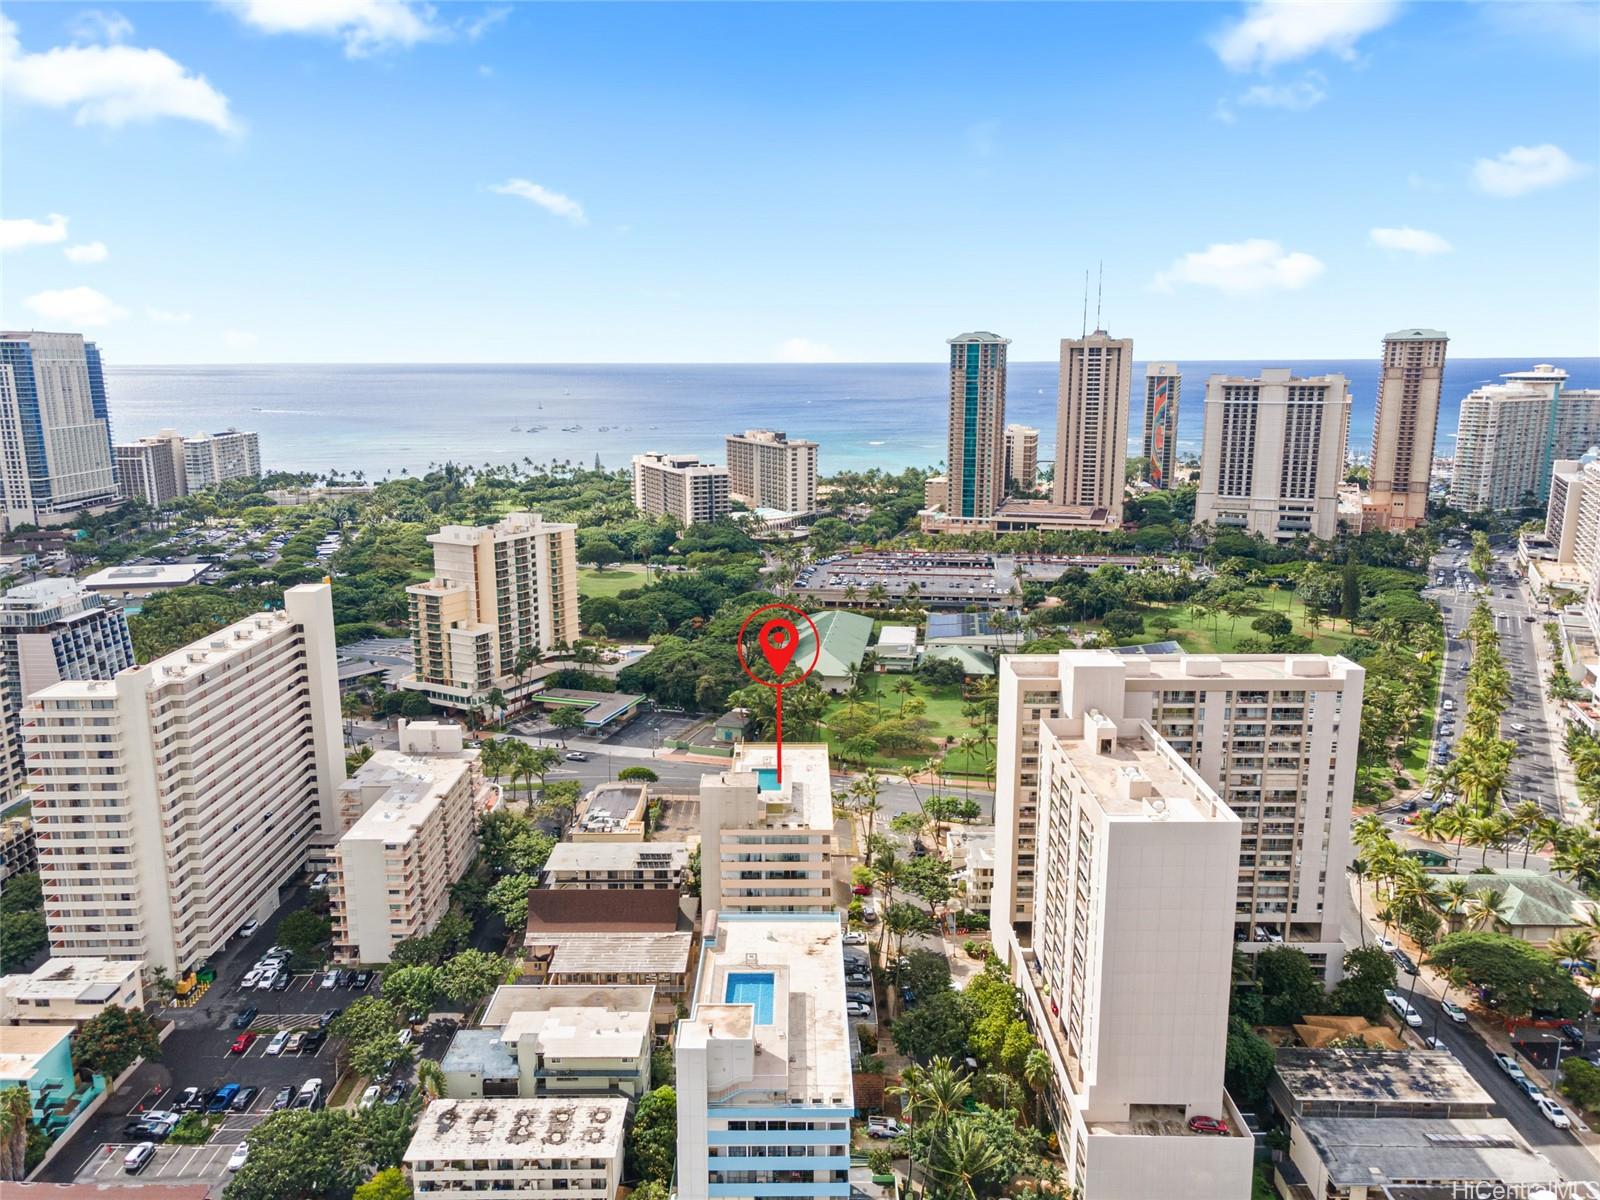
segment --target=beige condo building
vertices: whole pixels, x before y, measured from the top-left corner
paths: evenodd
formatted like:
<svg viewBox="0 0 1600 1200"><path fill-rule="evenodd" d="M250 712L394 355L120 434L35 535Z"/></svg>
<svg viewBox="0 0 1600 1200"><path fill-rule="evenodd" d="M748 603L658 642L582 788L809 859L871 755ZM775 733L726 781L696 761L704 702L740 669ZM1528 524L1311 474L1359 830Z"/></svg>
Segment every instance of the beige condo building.
<svg viewBox="0 0 1600 1200"><path fill-rule="evenodd" d="M777 774L777 745L742 743L728 771L703 777L700 787L703 907L708 911L777 913L833 911L835 902L832 861L834 821L827 746L822 744L784 743L782 781Z"/></svg>
<svg viewBox="0 0 1600 1200"><path fill-rule="evenodd" d="M141 959L178 976L218 952L247 920L266 918L278 905L278 890L304 868L316 840L338 831L337 790L345 776L330 587L321 583L287 589L283 610L256 614L150 663L121 671L113 680L57 682L30 697L25 729L46 916L53 955Z"/></svg>
<svg viewBox="0 0 1600 1200"><path fill-rule="evenodd" d="M991 516L1005 497L1005 410L1007 349L1011 340L984 330L948 338L950 349L949 401L945 504L946 512L958 518L985 518Z"/></svg>
<svg viewBox="0 0 1600 1200"><path fill-rule="evenodd" d="M633 503L643 512L657 516L671 516L686 526L698 523L711 522L728 515L731 510L731 488L729 468L721 465L704 464L694 455L651 452L633 456Z"/></svg>
<svg viewBox="0 0 1600 1200"><path fill-rule="evenodd" d="M1175 486L1176 446L1182 379L1178 366L1173 363L1149 363L1145 373L1146 390L1143 441L1143 455L1149 463L1149 481L1154 488L1165 490Z"/></svg>
<svg viewBox="0 0 1600 1200"><path fill-rule="evenodd" d="M1337 374L1296 379L1288 368L1268 368L1257 378L1212 375L1207 384L1200 483L1196 499L1195 521L1260 535L1269 541L1287 542L1303 535L1330 540L1338 534L1339 486L1342 481L1351 404L1346 378Z"/></svg>
<svg viewBox="0 0 1600 1200"><path fill-rule="evenodd" d="M1342 914L1364 669L1342 658L1313 655L1121 655L1108 651L1066 651L1053 655L1012 655L1001 659L996 806L996 858L992 920L1025 945L1035 940L1047 779L1042 767L1041 722L1079 718L1092 709L1115 721L1145 719L1226 803L1241 822L1241 840L1234 878L1233 935L1245 952L1282 942L1302 948L1331 982L1342 967Z"/></svg>
<svg viewBox="0 0 1600 1200"><path fill-rule="evenodd" d="M434 579L407 587L414 660L413 673L401 679L400 687L420 692L436 705L462 710L486 703L489 693L498 688L511 708L518 705L540 685L518 666L519 660L573 644L579 637L575 525L546 522L536 513L512 512L492 526L447 525L427 538L434 548Z"/></svg>
<svg viewBox="0 0 1600 1200"><path fill-rule="evenodd" d="M165 429L152 436L141 438L132 443L117 444L113 448L121 494L125 499L141 501L153 507L159 507L188 493L184 440L176 430Z"/></svg>
<svg viewBox="0 0 1600 1200"><path fill-rule="evenodd" d="M726 457L730 497L754 509L769 509L788 514L810 514L817 510L817 443L802 439L790 440L783 431L752 429L726 438Z"/></svg>
<svg viewBox="0 0 1600 1200"><path fill-rule="evenodd" d="M464 874L476 853L478 820L498 803L497 789L483 778L478 750L465 747L462 726L450 723L400 721L397 750L378 750L339 789L339 805L345 832L334 848L329 886L335 958L366 963L388 962L396 942L429 934L450 906L450 887Z"/></svg>
<svg viewBox="0 0 1600 1200"><path fill-rule="evenodd" d="M1546 500L1555 462L1579 456L1600 440L1600 390L1566 389L1567 371L1549 364L1539 364L1528 370L1504 374L1505 384L1478 386L1462 400L1449 498L1452 506L1471 511L1501 511L1521 506L1527 499Z"/></svg>
<svg viewBox="0 0 1600 1200"><path fill-rule="evenodd" d="M1004 475L1008 494L1031 494L1036 491L1038 479L1038 452L1040 431L1036 428L1015 424L1005 426L1005 462Z"/></svg>
<svg viewBox="0 0 1600 1200"><path fill-rule="evenodd" d="M1368 494L1363 509L1363 527L1404 531L1425 521L1448 336L1439 330L1417 328L1398 331L1385 336L1375 419Z"/></svg>
<svg viewBox="0 0 1600 1200"><path fill-rule="evenodd" d="M1099 329L1081 339L1062 339L1057 424L1057 449L1053 499L1056 504L1104 509L1113 525L1121 523L1126 469L1126 452L1133 352L1131 339L1115 339Z"/></svg>
<svg viewBox="0 0 1600 1200"><path fill-rule="evenodd" d="M1023 992L1031 1021L1051 1062L1055 1085L1049 1090L1071 1185L1084 1197L1129 1200L1167 1195L1181 1178L1186 1200L1234 1200L1248 1193L1254 1143L1223 1085L1234 928L1234 878L1240 855L1240 820L1149 720L1123 712L1123 695L1113 672L1101 672L1074 696L1076 712L1034 723L1040 777L1037 916L1021 942L997 912L998 946ZM1197 1135L1186 1123L1199 1115L1227 1120L1228 1135Z"/></svg>

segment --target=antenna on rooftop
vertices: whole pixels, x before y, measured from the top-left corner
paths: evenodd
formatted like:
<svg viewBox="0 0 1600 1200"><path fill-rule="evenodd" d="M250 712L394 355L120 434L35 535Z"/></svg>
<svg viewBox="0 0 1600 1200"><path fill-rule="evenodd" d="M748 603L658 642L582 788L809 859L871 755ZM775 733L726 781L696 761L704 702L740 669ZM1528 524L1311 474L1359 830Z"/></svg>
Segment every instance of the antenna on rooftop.
<svg viewBox="0 0 1600 1200"><path fill-rule="evenodd" d="M1089 276L1089 272L1086 267L1085 275L1082 331L1080 337L1086 337L1088 332L1087 327L1087 311Z"/></svg>
<svg viewBox="0 0 1600 1200"><path fill-rule="evenodd" d="M1101 315L1103 292L1103 259L1098 265L1099 272L1097 282L1096 311L1096 327L1098 332L1103 329Z"/></svg>

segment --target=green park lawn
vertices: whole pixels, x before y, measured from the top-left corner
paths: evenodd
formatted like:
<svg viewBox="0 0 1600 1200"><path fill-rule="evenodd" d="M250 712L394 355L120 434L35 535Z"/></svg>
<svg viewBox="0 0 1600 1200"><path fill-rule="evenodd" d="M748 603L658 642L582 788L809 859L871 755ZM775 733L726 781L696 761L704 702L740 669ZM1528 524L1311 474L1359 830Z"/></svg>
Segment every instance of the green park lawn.
<svg viewBox="0 0 1600 1200"><path fill-rule="evenodd" d="M925 700L926 707L922 715L930 724L925 735L941 746L945 738L958 739L970 735L972 730L961 711L963 703L960 688L953 686L933 688L910 675L887 673L873 676L868 697L858 708L878 711L885 720L899 714L902 698L894 687L901 679L911 679L916 690L911 694ZM973 752L970 764L968 752L958 748L952 749L945 759L945 771L954 774L984 775L992 772L993 745ZM880 753L871 763L881 769L900 771L922 765L930 755L894 756ZM824 724L851 706L842 698L833 698L824 713ZM835 762L839 761L837 745L840 740L826 727L824 733ZM877 688L875 702L872 686Z"/></svg>
<svg viewBox="0 0 1600 1200"><path fill-rule="evenodd" d="M580 567L578 581L580 597L614 597L626 590L645 586L650 581L646 567L641 564L629 563L612 565L603 569L592 567Z"/></svg>
<svg viewBox="0 0 1600 1200"><path fill-rule="evenodd" d="M1270 612L1279 612L1290 617L1295 632L1311 639L1314 653L1337 654L1355 635L1336 621L1325 618L1319 628L1307 621L1304 608L1288 589L1248 588L1256 604L1255 611L1235 619L1224 617L1198 617L1184 604L1151 604L1145 615L1146 639L1164 641L1166 636L1181 643L1187 651L1198 653L1232 653L1241 640L1261 636L1249 626L1254 618ZM1164 634L1160 624L1162 616L1172 621L1171 634Z"/></svg>

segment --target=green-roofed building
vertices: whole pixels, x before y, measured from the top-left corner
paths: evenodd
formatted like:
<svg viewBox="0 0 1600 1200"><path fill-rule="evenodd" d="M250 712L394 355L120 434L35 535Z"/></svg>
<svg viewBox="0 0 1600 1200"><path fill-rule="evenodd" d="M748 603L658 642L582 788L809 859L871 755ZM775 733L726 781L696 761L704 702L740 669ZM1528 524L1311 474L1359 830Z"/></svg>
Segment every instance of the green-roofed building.
<svg viewBox="0 0 1600 1200"><path fill-rule="evenodd" d="M1440 887L1453 880L1465 880L1471 895L1490 890L1503 891L1501 930L1534 946L1544 946L1551 938L1584 922L1586 915L1600 908L1592 899L1553 876L1526 869L1497 869L1491 874L1428 874L1429 881Z"/></svg>
<svg viewBox="0 0 1600 1200"><path fill-rule="evenodd" d="M958 662L967 676L993 676L996 672L995 658L986 651L965 645L957 644L948 644L928 647L921 656L925 659L948 659Z"/></svg>
<svg viewBox="0 0 1600 1200"><path fill-rule="evenodd" d="M848 611L826 611L812 616L811 620L821 640L821 648L811 679L828 692L838 694L849 689L851 682L851 673L860 665L869 643L873 627L872 618ZM799 622L800 641L794 660L798 667L810 663L815 650L810 624Z"/></svg>

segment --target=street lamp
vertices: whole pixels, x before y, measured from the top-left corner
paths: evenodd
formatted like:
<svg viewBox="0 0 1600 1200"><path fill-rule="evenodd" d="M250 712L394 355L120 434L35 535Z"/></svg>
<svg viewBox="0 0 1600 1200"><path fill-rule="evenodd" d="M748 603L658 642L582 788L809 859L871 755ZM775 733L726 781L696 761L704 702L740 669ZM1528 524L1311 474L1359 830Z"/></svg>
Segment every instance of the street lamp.
<svg viewBox="0 0 1600 1200"><path fill-rule="evenodd" d="M1556 1044L1556 1050L1554 1066L1551 1075L1552 1085L1558 1085L1560 1078L1560 1062L1562 1051L1564 1047L1564 1039L1559 1036L1541 1032L1540 1037L1546 1040L1553 1040Z"/></svg>

